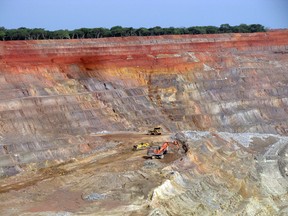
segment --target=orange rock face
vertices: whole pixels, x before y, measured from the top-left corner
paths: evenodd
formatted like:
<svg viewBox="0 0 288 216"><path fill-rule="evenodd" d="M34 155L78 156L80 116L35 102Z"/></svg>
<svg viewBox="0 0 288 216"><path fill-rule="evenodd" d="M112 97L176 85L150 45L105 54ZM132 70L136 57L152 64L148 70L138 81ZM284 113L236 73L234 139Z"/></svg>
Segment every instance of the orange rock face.
<svg viewBox="0 0 288 216"><path fill-rule="evenodd" d="M152 69L162 69L166 71L165 67L170 67L182 68L191 66L198 62L218 60L215 55L213 59L207 55L207 52L215 52L219 53L230 50L232 52L252 50L254 46L259 50L274 46L282 46L287 44L287 31L277 31L273 32L248 34L202 35L163 36L151 37L138 37L116 38L72 40L11 41L5 42L1 42L1 66L5 65L13 66L17 63L19 66L23 64L27 66L39 65L46 66L74 64L81 66L88 70L103 68L110 69L123 67L127 68L139 66L149 71ZM192 61L190 53L201 53L206 51L206 55L198 56L200 61Z"/></svg>
<svg viewBox="0 0 288 216"><path fill-rule="evenodd" d="M88 144L93 145L93 139L84 136L105 131L144 131L157 125L162 126L165 131L192 130L213 130L233 132L262 132L288 134L288 74L288 30L262 33L244 34L195 35L115 38L72 40L14 41L0 42L0 133L3 142L2 149L3 173L9 171L8 167L15 164L69 157L90 149ZM7 153L20 152L22 156L15 158L8 157ZM47 152L41 156L31 153L31 150ZM61 153L60 148L66 149ZM69 137L83 137L78 139Z"/></svg>

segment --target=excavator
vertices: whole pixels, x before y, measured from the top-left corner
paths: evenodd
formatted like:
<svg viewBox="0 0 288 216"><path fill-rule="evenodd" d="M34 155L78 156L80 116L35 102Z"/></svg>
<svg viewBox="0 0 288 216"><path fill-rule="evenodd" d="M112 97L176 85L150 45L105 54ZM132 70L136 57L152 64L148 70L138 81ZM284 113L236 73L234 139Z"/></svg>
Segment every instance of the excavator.
<svg viewBox="0 0 288 216"><path fill-rule="evenodd" d="M180 146L179 143L176 141L172 141L174 142L164 142L161 147L159 146L153 146L149 147L149 149L147 151L147 156L151 158L152 159L156 158L159 159L163 159L165 154L169 153L168 152L169 146L172 144L177 146L179 150Z"/></svg>

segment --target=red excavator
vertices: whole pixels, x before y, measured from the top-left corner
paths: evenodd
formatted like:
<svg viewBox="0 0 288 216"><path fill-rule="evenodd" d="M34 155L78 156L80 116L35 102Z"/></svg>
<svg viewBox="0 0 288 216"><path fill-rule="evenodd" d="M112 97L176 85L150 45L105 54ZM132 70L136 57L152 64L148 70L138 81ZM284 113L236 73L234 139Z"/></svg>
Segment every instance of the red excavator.
<svg viewBox="0 0 288 216"><path fill-rule="evenodd" d="M168 152L168 148L170 144L176 145L178 148L179 150L180 146L179 143L176 141L172 141L174 142L167 142L163 143L161 147L159 146L151 146L147 151L147 156L152 158L152 159L154 158L163 159L165 154L169 153Z"/></svg>

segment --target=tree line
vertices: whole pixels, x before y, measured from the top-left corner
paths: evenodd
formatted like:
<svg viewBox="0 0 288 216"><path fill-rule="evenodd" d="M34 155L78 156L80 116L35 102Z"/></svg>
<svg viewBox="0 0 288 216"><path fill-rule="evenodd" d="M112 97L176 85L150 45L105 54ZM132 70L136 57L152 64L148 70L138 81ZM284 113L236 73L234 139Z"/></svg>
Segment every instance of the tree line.
<svg viewBox="0 0 288 216"><path fill-rule="evenodd" d="M266 31L265 27L259 24L253 24L249 25L245 24L241 24L236 26L231 26L228 24L223 24L219 27L213 26L197 26L185 28L186 27L177 28L173 27L163 28L159 26L148 28L141 27L141 28L124 27L120 26L115 26L109 29L107 28L83 28L72 30L58 30L52 31L46 30L42 28L35 28L31 29L23 27L16 29L5 29L4 27L0 27L0 40L32 40L55 39L70 39L93 38L113 37L136 36L145 36L168 35L195 34L206 34L229 33L243 33L264 32Z"/></svg>

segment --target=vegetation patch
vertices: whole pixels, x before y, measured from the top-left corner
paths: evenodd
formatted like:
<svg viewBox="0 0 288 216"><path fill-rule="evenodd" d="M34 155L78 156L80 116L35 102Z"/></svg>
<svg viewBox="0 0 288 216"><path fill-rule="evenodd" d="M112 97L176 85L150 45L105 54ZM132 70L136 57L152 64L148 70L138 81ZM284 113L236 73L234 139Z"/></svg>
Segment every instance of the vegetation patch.
<svg viewBox="0 0 288 216"><path fill-rule="evenodd" d="M124 27L120 26L115 26L109 29L107 28L83 28L72 30L61 30L49 31L42 28L37 28L31 29L23 27L16 29L5 29L4 27L0 27L0 40L32 40L55 39L70 39L93 38L115 37L138 36L150 36L165 35L202 34L234 33L243 33L264 32L266 31L265 27L259 24L252 24L250 25L242 24L235 26L231 26L228 24L223 24L219 27L213 26L206 26L182 27L178 28L174 27L163 28L159 26L148 28L141 27L141 28Z"/></svg>

